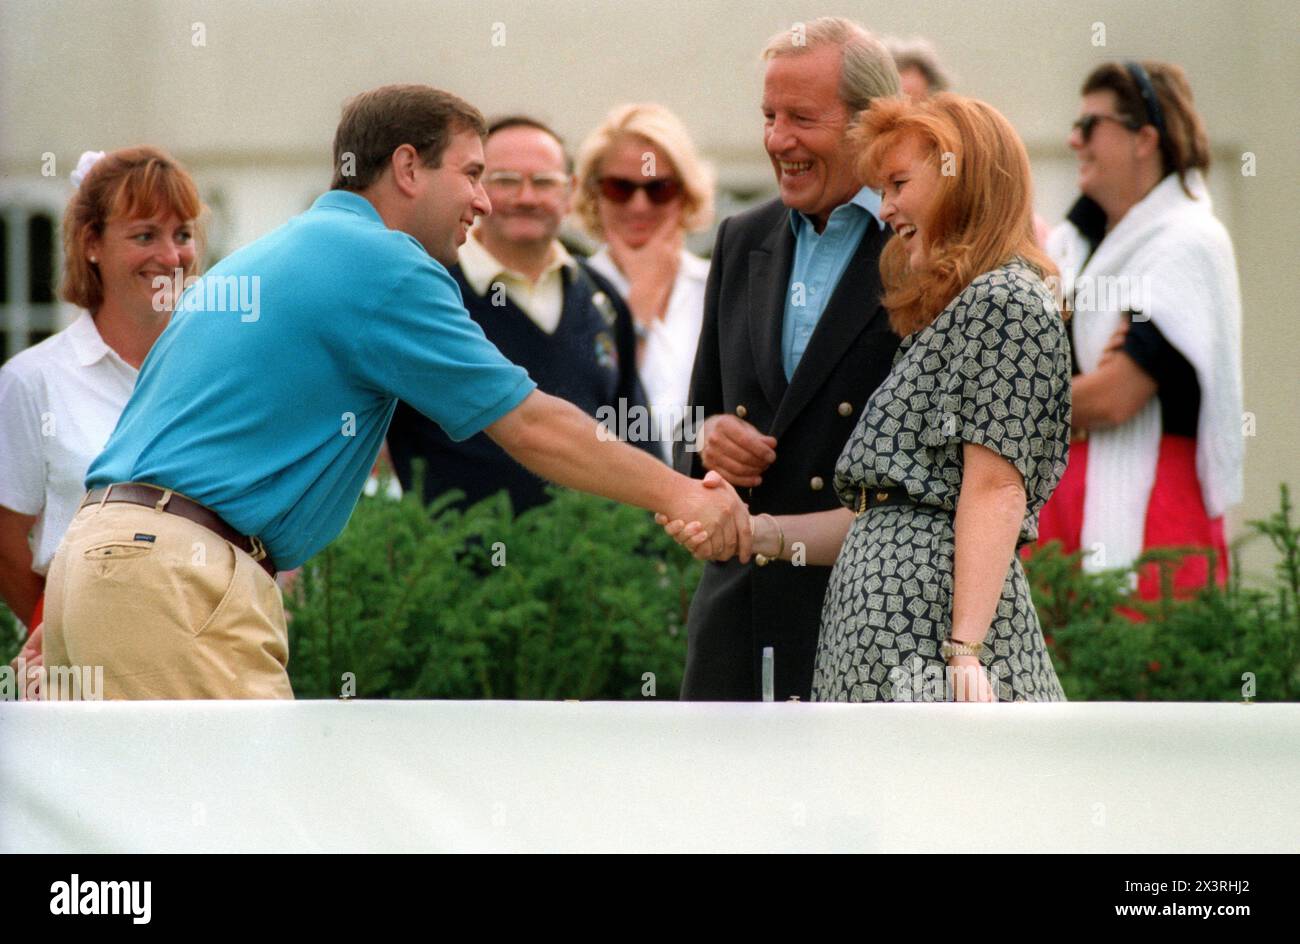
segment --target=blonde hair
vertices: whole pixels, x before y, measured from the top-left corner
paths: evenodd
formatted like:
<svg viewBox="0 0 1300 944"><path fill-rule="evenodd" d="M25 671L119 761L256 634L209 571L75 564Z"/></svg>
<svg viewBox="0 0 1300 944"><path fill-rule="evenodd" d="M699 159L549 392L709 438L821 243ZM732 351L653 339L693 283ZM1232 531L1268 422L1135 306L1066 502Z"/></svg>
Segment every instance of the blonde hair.
<svg viewBox="0 0 1300 944"><path fill-rule="evenodd" d="M901 96L900 78L892 56L881 40L851 20L838 17L822 17L806 24L798 23L793 27L773 34L760 54L763 60L800 55L824 46L839 46L843 54L839 92L840 97L853 116L869 107L874 98Z"/></svg>
<svg viewBox="0 0 1300 944"><path fill-rule="evenodd" d="M114 218L134 219L151 217L162 211L169 211L182 220L194 220L195 259L184 273L186 277L201 273L205 237L203 221L205 210L194 182L188 172L166 152L152 146L138 146L113 151L98 160L90 169L71 198L64 213L61 235L64 255L64 270L59 293L63 300L94 313L103 303L104 287L99 268L86 258L86 244L91 235L102 236L107 223Z"/></svg>
<svg viewBox="0 0 1300 944"><path fill-rule="evenodd" d="M640 138L660 148L667 156L683 188L682 226L686 232L695 232L711 225L714 209L714 176L712 170L700 157L683 123L667 107L651 103L621 104L609 112L598 127L585 139L579 149L576 164L577 190L574 209L582 225L593 238L600 240L605 237L599 218L598 182L600 166L610 149L625 138Z"/></svg>
<svg viewBox="0 0 1300 944"><path fill-rule="evenodd" d="M1044 279L1057 273L1056 267L1036 243L1033 223L1031 170L1025 148L1010 123L993 107L978 100L942 92L926 101L882 100L875 102L850 132L850 143L860 151L856 169L869 186L881 188L884 159L903 140L917 140L937 171L942 157L952 156L954 173L940 175L929 261L924 271L912 272L900 237L891 238L880 255L884 303L896 333L905 336L928 325L975 277L1020 257Z"/></svg>

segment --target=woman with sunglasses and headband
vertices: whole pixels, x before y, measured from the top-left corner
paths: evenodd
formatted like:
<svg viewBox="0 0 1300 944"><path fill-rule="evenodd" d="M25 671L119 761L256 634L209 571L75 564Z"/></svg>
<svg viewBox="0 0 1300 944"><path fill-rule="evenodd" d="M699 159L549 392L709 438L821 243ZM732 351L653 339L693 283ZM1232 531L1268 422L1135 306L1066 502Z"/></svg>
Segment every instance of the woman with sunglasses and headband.
<svg viewBox="0 0 1300 944"><path fill-rule="evenodd" d="M639 375L654 416L655 431L661 455L671 463L672 441L688 399L690 378L701 328L708 263L684 248L684 235L708 227L713 213L713 181L680 120L669 110L657 104L626 104L613 109L580 147L576 171L579 186L574 208L586 230L605 245L589 260L592 268L609 279L622 292L637 322Z"/></svg>
<svg viewBox="0 0 1300 944"><path fill-rule="evenodd" d="M1084 565L1090 569L1129 566L1146 549L1177 546L1211 547L1218 554L1212 576L1207 555L1184 556L1174 574L1175 592L1187 593L1213 580L1225 582L1228 562L1222 515L1242 496L1241 304L1232 241L1214 214L1203 176L1210 163L1208 139L1184 71L1176 65L1153 61L1102 64L1084 80L1080 113L1068 140L1079 161L1080 198L1048 240L1048 251L1061 270L1065 299L1074 311L1071 327L1074 356L1072 441L1066 476L1040 516L1040 541L1061 540L1066 550L1089 549ZM1139 596L1152 600L1160 595L1159 568L1149 563L1140 571Z"/></svg>

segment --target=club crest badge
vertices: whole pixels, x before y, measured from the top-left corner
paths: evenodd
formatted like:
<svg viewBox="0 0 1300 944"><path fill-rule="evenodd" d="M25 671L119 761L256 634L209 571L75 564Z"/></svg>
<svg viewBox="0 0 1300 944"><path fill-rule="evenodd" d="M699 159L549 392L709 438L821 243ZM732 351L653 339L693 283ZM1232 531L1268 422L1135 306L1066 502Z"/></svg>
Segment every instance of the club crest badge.
<svg viewBox="0 0 1300 944"><path fill-rule="evenodd" d="M612 338L607 331L601 331L595 337L595 352L597 363L604 368L611 370L618 370L618 359L617 350Z"/></svg>
<svg viewBox="0 0 1300 944"><path fill-rule="evenodd" d="M617 317L615 310L608 296L604 292L598 291L592 295L592 303L600 313L606 325L611 327L615 324Z"/></svg>

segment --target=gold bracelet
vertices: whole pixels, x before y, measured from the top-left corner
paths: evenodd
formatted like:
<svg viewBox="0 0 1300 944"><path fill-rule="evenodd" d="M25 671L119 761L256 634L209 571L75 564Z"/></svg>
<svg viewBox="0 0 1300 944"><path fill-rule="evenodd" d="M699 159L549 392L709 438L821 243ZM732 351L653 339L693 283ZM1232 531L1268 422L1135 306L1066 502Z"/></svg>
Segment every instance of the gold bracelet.
<svg viewBox="0 0 1300 944"><path fill-rule="evenodd" d="M958 655L979 657L984 649L983 643L966 643L954 641L950 639L943 642L941 648L942 658L948 659Z"/></svg>
<svg viewBox="0 0 1300 944"><path fill-rule="evenodd" d="M760 567L765 566L774 560L780 560L785 548L785 540L783 530L779 524L773 516L764 512L759 517L765 517L772 521L773 526L778 530L779 542L777 551L775 555L771 557L760 553L755 554L755 564Z"/></svg>

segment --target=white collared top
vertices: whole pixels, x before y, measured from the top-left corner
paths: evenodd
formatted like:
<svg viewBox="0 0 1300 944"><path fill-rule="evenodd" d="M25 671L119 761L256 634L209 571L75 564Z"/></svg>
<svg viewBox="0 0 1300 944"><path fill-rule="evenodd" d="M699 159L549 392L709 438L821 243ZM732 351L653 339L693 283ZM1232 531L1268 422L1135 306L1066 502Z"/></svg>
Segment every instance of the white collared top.
<svg viewBox="0 0 1300 944"><path fill-rule="evenodd" d="M653 415L662 454L671 463L672 440L686 409L693 366L702 325L706 285L710 266L709 262L683 249L677 275L663 317L647 325L644 353L638 366L638 373ZM614 262L607 247L603 247L588 260L592 269L609 279L626 299L630 286L628 280Z"/></svg>
<svg viewBox="0 0 1300 944"><path fill-rule="evenodd" d="M479 296L486 297L495 282L500 282L507 296L540 328L547 334L553 334L558 326L563 311L564 287L562 272L564 268L576 267L577 263L558 240L553 240L551 260L535 283L523 275L504 266L472 233L459 250L458 260L467 282Z"/></svg>
<svg viewBox="0 0 1300 944"><path fill-rule="evenodd" d="M30 538L35 573L44 574L85 493L84 481L89 464L105 446L134 388L137 372L103 341L90 314L84 311L72 325L42 342L15 355L0 368L0 505L18 513L38 517Z"/></svg>

